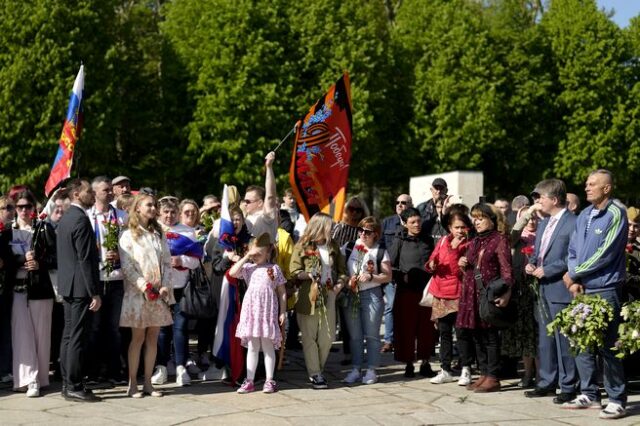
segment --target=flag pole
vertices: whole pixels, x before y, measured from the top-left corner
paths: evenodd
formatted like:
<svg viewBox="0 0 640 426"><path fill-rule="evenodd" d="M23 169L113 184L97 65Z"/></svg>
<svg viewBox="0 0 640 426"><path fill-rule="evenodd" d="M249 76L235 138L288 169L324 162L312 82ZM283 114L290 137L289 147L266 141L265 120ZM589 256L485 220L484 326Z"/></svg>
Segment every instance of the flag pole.
<svg viewBox="0 0 640 426"><path fill-rule="evenodd" d="M300 121L297 121L293 128L289 131L289 132L279 143L273 151L275 153L280 147L291 135L293 133L297 130L300 124Z"/></svg>

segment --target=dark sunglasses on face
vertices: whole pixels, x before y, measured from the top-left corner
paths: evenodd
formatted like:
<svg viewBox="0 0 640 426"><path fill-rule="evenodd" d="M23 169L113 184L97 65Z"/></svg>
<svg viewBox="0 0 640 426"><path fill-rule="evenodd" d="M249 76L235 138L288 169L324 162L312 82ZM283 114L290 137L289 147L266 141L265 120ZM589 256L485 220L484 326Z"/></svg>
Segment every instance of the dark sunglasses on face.
<svg viewBox="0 0 640 426"><path fill-rule="evenodd" d="M5 210L10 212L15 210L15 206L10 204L5 206L1 208L0 209L1 210Z"/></svg>
<svg viewBox="0 0 640 426"><path fill-rule="evenodd" d="M358 232L364 234L366 236L372 235L374 232L375 231L363 228L358 228Z"/></svg>
<svg viewBox="0 0 640 426"><path fill-rule="evenodd" d="M33 208L33 205L31 204L24 204L22 205L16 205L16 208L20 210L23 209L29 209Z"/></svg>
<svg viewBox="0 0 640 426"><path fill-rule="evenodd" d="M396 200L396 205L405 205L405 207L408 203L409 202L405 201L398 200L397 202Z"/></svg>
<svg viewBox="0 0 640 426"><path fill-rule="evenodd" d="M364 212L364 209L362 207L358 207L348 206L347 209L348 210L356 212Z"/></svg>

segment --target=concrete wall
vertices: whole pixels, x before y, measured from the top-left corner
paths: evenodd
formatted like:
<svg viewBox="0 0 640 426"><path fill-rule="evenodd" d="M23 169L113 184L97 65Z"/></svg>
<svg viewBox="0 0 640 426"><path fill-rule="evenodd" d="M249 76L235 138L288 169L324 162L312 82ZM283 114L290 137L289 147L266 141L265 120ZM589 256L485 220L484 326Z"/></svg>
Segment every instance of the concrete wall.
<svg viewBox="0 0 640 426"><path fill-rule="evenodd" d="M410 194L413 200L415 206L431 198L430 186L434 179L438 177L442 178L447 182L448 188L448 194L459 196L462 203L468 206L469 208L478 202L480 196L484 195L484 191L483 187L484 183L483 173L475 171L454 171L442 173L413 177L410 180Z"/></svg>

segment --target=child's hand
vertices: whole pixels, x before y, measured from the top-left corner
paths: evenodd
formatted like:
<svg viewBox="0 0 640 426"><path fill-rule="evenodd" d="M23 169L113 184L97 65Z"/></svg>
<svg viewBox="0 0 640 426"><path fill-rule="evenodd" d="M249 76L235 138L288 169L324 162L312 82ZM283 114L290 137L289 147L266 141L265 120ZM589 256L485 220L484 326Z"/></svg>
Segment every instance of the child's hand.
<svg viewBox="0 0 640 426"><path fill-rule="evenodd" d="M282 326L283 326L286 318L286 314L285 313L281 313L279 316L279 325Z"/></svg>

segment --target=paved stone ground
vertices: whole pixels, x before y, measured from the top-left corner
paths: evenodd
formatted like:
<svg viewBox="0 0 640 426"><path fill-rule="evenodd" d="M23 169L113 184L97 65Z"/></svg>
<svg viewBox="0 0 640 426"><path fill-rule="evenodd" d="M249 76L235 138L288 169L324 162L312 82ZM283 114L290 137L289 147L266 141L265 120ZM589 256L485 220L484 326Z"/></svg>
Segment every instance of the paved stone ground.
<svg viewBox="0 0 640 426"><path fill-rule="evenodd" d="M301 351L290 351L288 365L278 374L280 390L277 394L266 395L259 392L240 396L229 387L215 381L202 383L194 380L192 387L177 388L173 383L159 387L166 392L163 398L132 399L125 396L125 387L96 391L105 400L92 404L66 402L59 394L59 383L54 383L49 391L43 391L43 397L32 399L6 389L0 391L0 424L95 425L117 424L130 425L207 425L214 424L231 425L238 424L279 425L296 424L340 426L389 424L402 425L469 424L480 425L575 425L586 426L607 423L598 418L598 410L562 410L553 404L551 398L527 399L515 385L516 381L503 381L503 392L490 394L474 394L455 384L433 385L423 378L407 379L403 378L403 366L394 363L391 354L383 355L383 367L379 370L380 382L374 385L343 386L340 382L348 368L340 366L341 353L331 353L327 370L330 390L314 390L308 385ZM640 424L640 394L630 396L628 417L611 423L618 425Z"/></svg>

